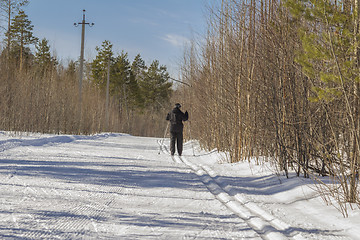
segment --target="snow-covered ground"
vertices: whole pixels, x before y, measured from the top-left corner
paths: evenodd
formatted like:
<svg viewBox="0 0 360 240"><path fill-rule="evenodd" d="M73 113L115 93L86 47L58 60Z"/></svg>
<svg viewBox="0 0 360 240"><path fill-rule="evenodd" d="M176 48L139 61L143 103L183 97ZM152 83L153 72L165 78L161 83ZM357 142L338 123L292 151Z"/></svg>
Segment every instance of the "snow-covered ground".
<svg viewBox="0 0 360 240"><path fill-rule="evenodd" d="M325 204L318 195L311 180L293 177L289 179L275 174L268 167L255 165L247 162L233 164L223 163L220 153L199 151L192 142L185 143L184 156L171 158L167 152L168 140L164 141L164 146L159 150L160 139L129 136L124 134L100 134L92 136L52 135L33 134L21 136L14 136L6 132L0 132L0 239L360 239L360 210L350 211L350 216L345 218L333 207Z"/></svg>

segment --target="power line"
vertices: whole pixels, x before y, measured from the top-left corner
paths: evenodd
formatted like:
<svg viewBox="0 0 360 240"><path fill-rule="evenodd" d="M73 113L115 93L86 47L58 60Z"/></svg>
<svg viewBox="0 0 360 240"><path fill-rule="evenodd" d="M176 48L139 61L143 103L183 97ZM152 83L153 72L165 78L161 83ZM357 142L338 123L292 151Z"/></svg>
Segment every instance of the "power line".
<svg viewBox="0 0 360 240"><path fill-rule="evenodd" d="M170 79L176 82L179 82L180 83L188 86L191 87L191 85L187 83L180 80L175 79L171 77L169 77Z"/></svg>

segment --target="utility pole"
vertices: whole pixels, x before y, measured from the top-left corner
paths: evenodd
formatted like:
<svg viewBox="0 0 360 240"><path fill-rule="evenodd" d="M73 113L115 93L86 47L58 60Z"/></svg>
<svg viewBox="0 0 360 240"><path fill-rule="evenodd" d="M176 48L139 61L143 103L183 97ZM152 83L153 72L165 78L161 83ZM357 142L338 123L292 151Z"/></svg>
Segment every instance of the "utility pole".
<svg viewBox="0 0 360 240"><path fill-rule="evenodd" d="M110 77L110 60L111 62L110 56L108 60L107 76L106 93L106 131L109 131L108 126L109 128L109 93Z"/></svg>
<svg viewBox="0 0 360 240"><path fill-rule="evenodd" d="M87 23L85 20L85 14L86 10L84 8L83 13L83 17L82 22L76 23L74 23L74 26L78 27L76 26L82 25L81 42L80 62L79 77L79 105L80 111L79 109L80 121L81 119L81 114L82 96L82 87L83 73L84 55L84 51L85 33L85 25L89 25L90 27L94 25L94 23Z"/></svg>

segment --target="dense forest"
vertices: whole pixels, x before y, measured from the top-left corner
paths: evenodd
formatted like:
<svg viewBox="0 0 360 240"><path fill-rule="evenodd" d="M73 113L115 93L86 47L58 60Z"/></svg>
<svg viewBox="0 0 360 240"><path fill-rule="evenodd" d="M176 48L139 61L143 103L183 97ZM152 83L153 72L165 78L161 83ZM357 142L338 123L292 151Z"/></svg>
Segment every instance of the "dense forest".
<svg viewBox="0 0 360 240"><path fill-rule="evenodd" d="M23 0L0 0L0 8L4 32L0 57L0 126L1 130L52 133L61 133L90 134L103 131L116 132L126 132L134 135L151 136L162 136L166 125L164 118L169 107L169 100L173 91L166 67L162 65L156 59L147 66L139 53L132 62L128 58L128 54L124 51L118 54L113 52L111 42L106 40L96 48L97 54L94 60L84 60L84 79L80 95L79 86L79 60L63 64L50 50L49 42L46 38L40 39L33 35L34 27L26 14L26 7L29 1Z"/></svg>
<svg viewBox="0 0 360 240"><path fill-rule="evenodd" d="M183 80L192 87L183 86L179 91L186 97L187 103L191 108L193 129L192 137L201 141L202 147L228 152L230 161L234 162L255 157L259 163L270 160L279 171L288 175L289 170L295 170L298 176L312 177L319 181L319 190L323 195L325 200L335 199L339 205L340 210L346 215L348 207L347 203L360 204L359 198L360 130L359 74L360 54L359 41L360 1L312 0L221 0L209 9L207 34L204 40L196 38L184 53L182 71ZM334 183L322 184L322 179L316 176L330 176Z"/></svg>

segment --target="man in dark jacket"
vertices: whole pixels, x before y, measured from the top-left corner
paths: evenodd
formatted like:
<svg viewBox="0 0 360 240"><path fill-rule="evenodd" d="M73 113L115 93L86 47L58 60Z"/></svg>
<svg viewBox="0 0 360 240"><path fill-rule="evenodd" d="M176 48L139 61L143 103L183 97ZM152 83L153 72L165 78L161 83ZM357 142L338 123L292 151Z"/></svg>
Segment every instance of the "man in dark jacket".
<svg viewBox="0 0 360 240"><path fill-rule="evenodd" d="M177 144L177 149L179 156L181 156L183 148L183 121L187 121L189 116L187 111L184 113L180 110L181 106L178 102L177 104L176 102L175 107L172 111L167 114L166 120L170 121L170 136L171 134L170 143L170 149L171 155L174 155L175 151L175 141Z"/></svg>

